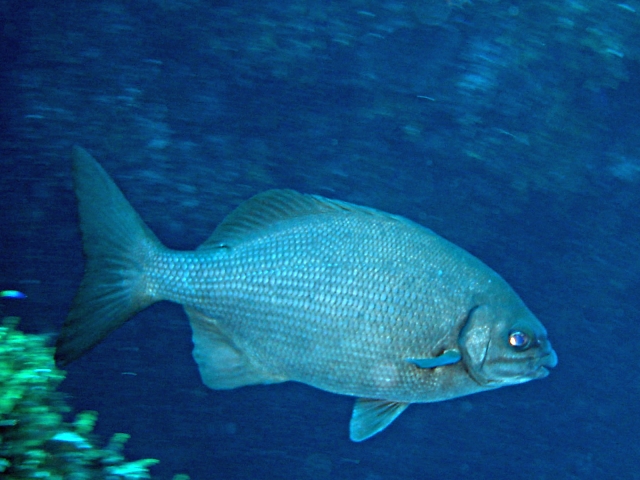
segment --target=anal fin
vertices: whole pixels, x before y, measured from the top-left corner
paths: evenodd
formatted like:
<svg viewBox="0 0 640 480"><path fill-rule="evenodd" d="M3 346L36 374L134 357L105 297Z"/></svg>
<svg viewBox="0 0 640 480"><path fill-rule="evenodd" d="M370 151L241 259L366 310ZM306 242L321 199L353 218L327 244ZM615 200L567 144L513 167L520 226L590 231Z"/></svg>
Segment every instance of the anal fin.
<svg viewBox="0 0 640 480"><path fill-rule="evenodd" d="M367 439L386 428L391 423L409 406L409 403L397 402L382 400L362 398L358 398L355 403L350 424L350 438L352 441L359 442Z"/></svg>
<svg viewBox="0 0 640 480"><path fill-rule="evenodd" d="M194 345L193 357L198 366L202 381L208 387L212 389L231 389L248 385L278 383L287 380L276 376L272 376L256 367L244 353L234 344L232 340L221 331L213 319L194 309L184 307L189 318L193 333L192 337Z"/></svg>

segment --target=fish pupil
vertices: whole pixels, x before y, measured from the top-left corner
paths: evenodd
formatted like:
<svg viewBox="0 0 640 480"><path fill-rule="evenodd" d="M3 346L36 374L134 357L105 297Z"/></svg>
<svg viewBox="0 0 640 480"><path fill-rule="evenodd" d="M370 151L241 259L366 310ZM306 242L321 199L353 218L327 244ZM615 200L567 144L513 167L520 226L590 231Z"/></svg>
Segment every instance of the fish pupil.
<svg viewBox="0 0 640 480"><path fill-rule="evenodd" d="M526 349L530 345L531 341L529 335L521 331L512 331L509 335L509 344L513 347L519 350Z"/></svg>

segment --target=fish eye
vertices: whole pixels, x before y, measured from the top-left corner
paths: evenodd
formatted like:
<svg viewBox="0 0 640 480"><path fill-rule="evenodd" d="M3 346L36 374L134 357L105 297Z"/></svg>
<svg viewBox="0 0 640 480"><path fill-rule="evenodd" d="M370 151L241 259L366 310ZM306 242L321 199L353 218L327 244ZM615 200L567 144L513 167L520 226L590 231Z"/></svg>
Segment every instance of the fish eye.
<svg viewBox="0 0 640 480"><path fill-rule="evenodd" d="M509 344L517 350L523 350L528 348L531 344L531 340L530 336L526 333L522 331L518 330L514 330L509 333Z"/></svg>

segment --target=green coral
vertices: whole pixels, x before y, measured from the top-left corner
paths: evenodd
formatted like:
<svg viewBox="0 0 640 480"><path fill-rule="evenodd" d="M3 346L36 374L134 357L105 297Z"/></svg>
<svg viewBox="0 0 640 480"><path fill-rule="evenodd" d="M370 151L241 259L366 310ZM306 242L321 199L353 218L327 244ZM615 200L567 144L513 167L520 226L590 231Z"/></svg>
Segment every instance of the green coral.
<svg viewBox="0 0 640 480"><path fill-rule="evenodd" d="M25 334L17 329L18 319L14 317L4 318L0 326L0 473L3 479L11 480L44 478L53 480L142 479L151 478L147 468L159 462L150 458L127 463L122 453L123 447L129 436L125 434L115 434L104 449L96 447L90 438L97 418L97 412L88 411L79 413L72 423L65 422L62 415L70 410L60 393L55 390L66 375L54 365L53 348L47 347L45 337Z"/></svg>

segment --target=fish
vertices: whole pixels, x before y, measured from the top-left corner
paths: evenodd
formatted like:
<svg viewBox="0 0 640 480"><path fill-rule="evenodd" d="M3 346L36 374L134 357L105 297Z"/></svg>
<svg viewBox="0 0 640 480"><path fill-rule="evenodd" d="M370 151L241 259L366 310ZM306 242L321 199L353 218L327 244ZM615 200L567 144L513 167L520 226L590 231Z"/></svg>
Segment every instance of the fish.
<svg viewBox="0 0 640 480"><path fill-rule="evenodd" d="M11 298L22 299L27 298L27 295L19 291L15 290L2 290L4 291L0 291L0 298Z"/></svg>
<svg viewBox="0 0 640 480"><path fill-rule="evenodd" d="M61 367L82 356L137 313L163 299L181 304L191 325L194 357L203 383L213 390L296 381L325 391L356 397L349 426L350 439L359 443L383 430L411 404L438 402L546 377L558 361L544 327L503 278L468 252L409 219L370 208L291 190L269 190L244 201L219 224L209 239L193 251L177 251L165 247L143 221L102 166L84 149L76 145L72 150L74 187L77 198L85 258L84 276L57 341L55 359Z"/></svg>

